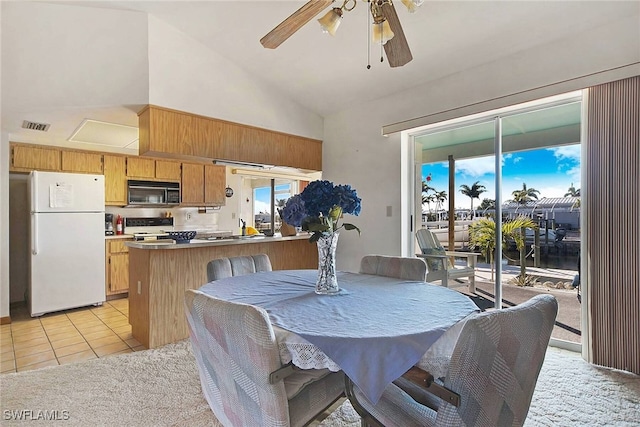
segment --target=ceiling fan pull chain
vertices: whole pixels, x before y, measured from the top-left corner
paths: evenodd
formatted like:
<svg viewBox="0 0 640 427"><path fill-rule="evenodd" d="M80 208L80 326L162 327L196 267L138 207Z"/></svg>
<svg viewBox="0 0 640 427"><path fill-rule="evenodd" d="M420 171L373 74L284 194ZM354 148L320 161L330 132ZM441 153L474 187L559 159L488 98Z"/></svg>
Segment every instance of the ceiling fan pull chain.
<svg viewBox="0 0 640 427"><path fill-rule="evenodd" d="M383 53L383 44L380 44L380 61L381 63L384 62Z"/></svg>
<svg viewBox="0 0 640 427"><path fill-rule="evenodd" d="M370 13L367 13L368 18L367 19L367 69L371 69L370 58L371 54L370 49L371 31L371 27L372 25L371 20L372 18ZM371 0L367 0L368 4Z"/></svg>

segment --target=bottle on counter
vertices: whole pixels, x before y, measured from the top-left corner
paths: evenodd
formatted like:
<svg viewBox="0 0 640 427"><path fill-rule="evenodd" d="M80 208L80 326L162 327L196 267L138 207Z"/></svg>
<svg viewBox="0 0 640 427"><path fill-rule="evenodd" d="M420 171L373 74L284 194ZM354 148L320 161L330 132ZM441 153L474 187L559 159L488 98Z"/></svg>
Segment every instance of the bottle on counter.
<svg viewBox="0 0 640 427"><path fill-rule="evenodd" d="M117 235L121 235L124 234L123 225L123 218L119 215L117 216L116 225L116 233Z"/></svg>

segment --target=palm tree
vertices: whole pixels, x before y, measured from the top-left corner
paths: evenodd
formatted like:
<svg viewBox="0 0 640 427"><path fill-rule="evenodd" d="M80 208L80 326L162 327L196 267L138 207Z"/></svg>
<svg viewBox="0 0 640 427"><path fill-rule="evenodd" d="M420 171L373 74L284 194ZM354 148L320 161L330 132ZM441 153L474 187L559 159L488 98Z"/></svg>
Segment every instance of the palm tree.
<svg viewBox="0 0 640 427"><path fill-rule="evenodd" d="M447 200L447 195L446 191L442 190L444 191L436 191L434 195L437 206L438 209L442 208L443 203Z"/></svg>
<svg viewBox="0 0 640 427"><path fill-rule="evenodd" d="M493 199L484 198L478 208L483 210L484 211L488 210L489 209L495 209L495 200Z"/></svg>
<svg viewBox="0 0 640 427"><path fill-rule="evenodd" d="M473 198L479 198L482 193L487 191L484 185L479 184L479 181L476 181L470 188L467 184L460 185L460 192L465 195L471 198L471 212L474 213L473 206Z"/></svg>
<svg viewBox="0 0 640 427"><path fill-rule="evenodd" d="M493 281L494 267L494 256L496 240L495 234L496 224L492 219L483 218L473 223L469 228L470 245L482 251L491 266L491 278ZM507 238L513 239L519 251L523 251L525 247L525 239L521 230L525 228L537 229L537 225L529 217L520 216L515 219L506 222L502 224L502 237L503 245L507 245ZM524 282L526 268L525 264L521 262L521 272L520 279Z"/></svg>
<svg viewBox="0 0 640 427"><path fill-rule="evenodd" d="M576 189L574 186L574 183L571 183L571 185L568 189L567 193L564 194L564 197L580 197L580 189Z"/></svg>
<svg viewBox="0 0 640 427"><path fill-rule="evenodd" d="M512 192L513 197L513 201L518 204L525 205L533 199L537 200L540 193L537 189L533 188L527 188L526 183L523 183L523 186L521 190L516 190Z"/></svg>
<svg viewBox="0 0 640 427"><path fill-rule="evenodd" d="M428 195L431 191L435 192L435 189L428 184L427 181L422 181L422 204L427 204L428 206L431 202L435 201L434 195Z"/></svg>

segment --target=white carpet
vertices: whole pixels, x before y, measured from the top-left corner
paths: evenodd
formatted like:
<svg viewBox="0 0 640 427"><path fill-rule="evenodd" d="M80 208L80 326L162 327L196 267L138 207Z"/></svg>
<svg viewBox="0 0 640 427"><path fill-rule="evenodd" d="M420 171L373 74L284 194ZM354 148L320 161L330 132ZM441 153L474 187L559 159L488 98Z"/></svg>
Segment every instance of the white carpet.
<svg viewBox="0 0 640 427"><path fill-rule="evenodd" d="M20 414L32 419L52 415L69 420L52 422L38 421L33 425L98 426L219 426L201 393L195 362L188 340L157 349L26 372L0 375L0 393L2 414L1 425L5 426L30 424L30 422L11 420L12 416ZM638 426L640 410L640 377L624 372L591 366L573 353L549 348L525 426ZM359 418L348 401L322 422L322 426L359 426Z"/></svg>

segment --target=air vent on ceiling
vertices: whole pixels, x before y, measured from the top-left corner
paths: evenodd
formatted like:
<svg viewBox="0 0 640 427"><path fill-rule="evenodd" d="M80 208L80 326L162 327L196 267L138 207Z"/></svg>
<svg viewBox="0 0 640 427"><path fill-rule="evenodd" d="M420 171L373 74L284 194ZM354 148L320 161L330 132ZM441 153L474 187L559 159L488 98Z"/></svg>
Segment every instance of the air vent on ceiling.
<svg viewBox="0 0 640 427"><path fill-rule="evenodd" d="M22 125L22 129L23 128L31 130L41 131L45 132L49 130L50 124L40 123L24 120Z"/></svg>

